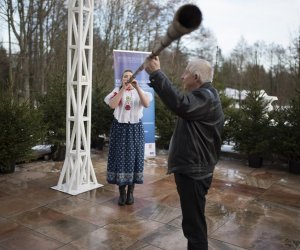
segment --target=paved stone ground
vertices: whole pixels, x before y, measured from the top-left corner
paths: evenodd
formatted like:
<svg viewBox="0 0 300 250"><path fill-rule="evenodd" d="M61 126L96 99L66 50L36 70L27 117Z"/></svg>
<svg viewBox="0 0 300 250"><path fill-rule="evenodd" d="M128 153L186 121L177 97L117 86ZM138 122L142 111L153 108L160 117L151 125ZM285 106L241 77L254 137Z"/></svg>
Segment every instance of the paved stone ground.
<svg viewBox="0 0 300 250"><path fill-rule="evenodd" d="M65 250L88 249L136 249L153 250L160 249L181 250L186 249L186 242L181 229L181 212L173 175L166 175L167 156L166 152L160 151L157 157L145 160L144 185L136 185L135 196L135 203L130 206L119 207L117 204L118 196L117 186L105 183L107 154L105 150L92 152L92 161L98 181L103 187L74 196L51 189L58 181L63 162L39 161L19 165L14 174L0 175L0 250L7 249L33 250L56 249ZM290 174L285 167L275 165L267 166L257 169L250 168L241 160L234 160L222 157L216 168L212 185L207 196L207 204L206 213L209 237L209 249L218 249L222 250L231 249L272 249L300 249L300 176Z"/></svg>

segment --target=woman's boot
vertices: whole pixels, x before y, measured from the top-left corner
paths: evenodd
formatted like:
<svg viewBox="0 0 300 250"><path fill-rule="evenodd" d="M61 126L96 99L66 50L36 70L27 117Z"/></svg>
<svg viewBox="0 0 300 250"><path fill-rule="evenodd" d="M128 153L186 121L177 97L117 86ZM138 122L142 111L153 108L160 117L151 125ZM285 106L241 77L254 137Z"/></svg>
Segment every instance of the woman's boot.
<svg viewBox="0 0 300 250"><path fill-rule="evenodd" d="M127 197L126 204L128 205L132 205L134 202L133 192L134 190L134 184L130 185L128 185L127 193Z"/></svg>
<svg viewBox="0 0 300 250"><path fill-rule="evenodd" d="M125 205L126 199L126 189L125 191L126 185L121 185L123 186L119 186L119 191L120 195L119 197L118 204L121 206Z"/></svg>

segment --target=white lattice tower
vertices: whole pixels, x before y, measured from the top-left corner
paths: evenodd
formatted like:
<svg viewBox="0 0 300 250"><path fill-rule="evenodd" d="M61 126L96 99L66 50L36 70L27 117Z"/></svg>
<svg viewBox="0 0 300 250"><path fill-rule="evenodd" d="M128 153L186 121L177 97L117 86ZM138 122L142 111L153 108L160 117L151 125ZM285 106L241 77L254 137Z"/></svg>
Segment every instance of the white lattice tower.
<svg viewBox="0 0 300 250"><path fill-rule="evenodd" d="M68 41L67 64L67 99L66 130L66 156L57 186L51 188L74 195L88 191L102 186L97 181L90 155L91 116L92 82L92 63L93 41L93 14L94 0L69 0L68 5Z"/></svg>

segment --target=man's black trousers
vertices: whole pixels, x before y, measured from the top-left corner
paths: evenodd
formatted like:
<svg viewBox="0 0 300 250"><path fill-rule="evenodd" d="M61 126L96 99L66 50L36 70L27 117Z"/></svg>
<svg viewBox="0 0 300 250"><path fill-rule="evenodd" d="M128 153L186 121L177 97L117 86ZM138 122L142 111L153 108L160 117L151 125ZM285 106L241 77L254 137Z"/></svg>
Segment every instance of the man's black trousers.
<svg viewBox="0 0 300 250"><path fill-rule="evenodd" d="M205 207L206 199L205 197L210 186L212 181L212 176L204 179L198 180L193 179L183 174L175 173L174 175L178 193L180 197L180 201L181 205L183 220L182 221L182 227L184 235L188 240L188 250L208 250L207 227L205 217Z"/></svg>

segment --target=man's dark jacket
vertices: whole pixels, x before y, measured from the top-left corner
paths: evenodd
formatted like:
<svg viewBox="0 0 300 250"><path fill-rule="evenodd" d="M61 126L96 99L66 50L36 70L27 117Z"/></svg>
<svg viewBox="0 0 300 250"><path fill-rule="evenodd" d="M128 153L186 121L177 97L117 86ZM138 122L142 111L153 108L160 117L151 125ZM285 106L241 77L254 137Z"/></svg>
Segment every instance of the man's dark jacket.
<svg viewBox="0 0 300 250"><path fill-rule="evenodd" d="M192 91L185 94L178 91L173 87L171 82L161 70L150 73L150 84L166 106L178 116L169 149L168 168L168 173L179 173L198 176L206 176L212 173L218 160L222 143L221 134L224 121L224 117L219 96L215 88L213 88L210 82L204 84L200 87Z"/></svg>

